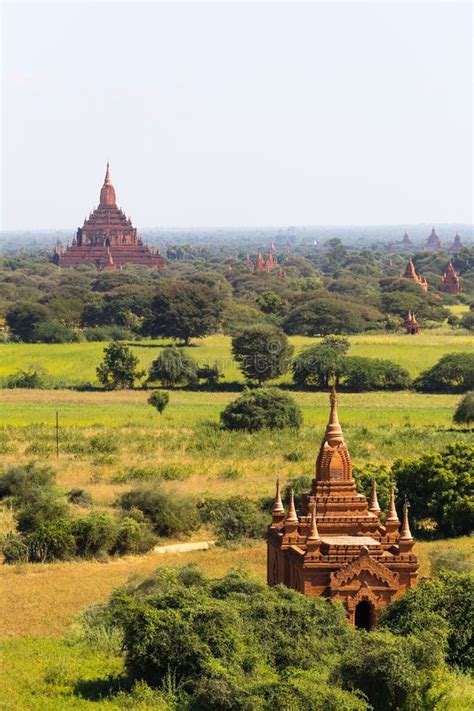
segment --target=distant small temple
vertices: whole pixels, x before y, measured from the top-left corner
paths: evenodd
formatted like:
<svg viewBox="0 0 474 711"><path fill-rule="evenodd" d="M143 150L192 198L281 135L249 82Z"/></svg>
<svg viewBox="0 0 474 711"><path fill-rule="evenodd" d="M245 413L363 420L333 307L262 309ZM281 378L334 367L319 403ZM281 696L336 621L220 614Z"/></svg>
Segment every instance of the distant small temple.
<svg viewBox="0 0 474 711"><path fill-rule="evenodd" d="M441 242L433 226L431 233L427 239L425 243L425 248L433 250L440 250L442 247Z"/></svg>
<svg viewBox="0 0 474 711"><path fill-rule="evenodd" d="M408 314L406 319L402 325L406 329L406 333L411 335L415 335L419 333L420 327L414 312L408 310Z"/></svg>
<svg viewBox="0 0 474 711"><path fill-rule="evenodd" d="M82 227L78 229L72 244L63 249L60 245L56 245L52 261L59 266L72 266L80 264L90 264L95 265L99 271L112 271L120 269L127 263L140 264L150 268L160 268L165 265L165 261L158 250L152 250L144 243L129 219L116 204L116 194L111 178L108 162L103 185L101 189L99 206L86 218Z"/></svg>
<svg viewBox="0 0 474 711"><path fill-rule="evenodd" d="M371 629L376 622L379 614L397 595L416 584L419 562L413 551L414 542L410 531L407 504L403 510L402 524L398 518L392 487L385 524L380 523L381 512L374 479L369 504L364 495L357 493L352 471L351 459L338 418L336 394L334 388L330 398L330 416L316 462L316 475L309 493L305 495L300 512L296 510L293 491L287 512L283 506L278 480L271 521L267 535L267 579L270 586L282 583L308 596L320 596L342 602L347 611L350 622L361 628Z"/></svg>
<svg viewBox="0 0 474 711"><path fill-rule="evenodd" d="M412 281L418 285L423 291L428 291L428 284L425 277L418 275L415 268L412 258L410 257L405 271L402 277Z"/></svg>
<svg viewBox="0 0 474 711"><path fill-rule="evenodd" d="M462 290L459 278L455 270L451 261L450 260L446 271L443 275L439 289L444 292L453 295L459 294Z"/></svg>
<svg viewBox="0 0 474 711"><path fill-rule="evenodd" d="M405 232L405 233L402 240L401 245L404 248L408 248L413 247L413 245L412 241L409 236L407 232Z"/></svg>
<svg viewBox="0 0 474 711"><path fill-rule="evenodd" d="M278 262L274 255L277 249L272 241L269 249L268 256L265 258L259 251L254 265L253 260L248 253L244 260L243 259L245 265L250 269L257 273L268 273L276 269L275 275L281 279L286 279L287 275L285 270L279 266Z"/></svg>
<svg viewBox="0 0 474 711"><path fill-rule="evenodd" d="M464 248L464 246L461 240L459 233L457 232L454 238L454 240L449 249L450 252L456 253L460 251Z"/></svg>

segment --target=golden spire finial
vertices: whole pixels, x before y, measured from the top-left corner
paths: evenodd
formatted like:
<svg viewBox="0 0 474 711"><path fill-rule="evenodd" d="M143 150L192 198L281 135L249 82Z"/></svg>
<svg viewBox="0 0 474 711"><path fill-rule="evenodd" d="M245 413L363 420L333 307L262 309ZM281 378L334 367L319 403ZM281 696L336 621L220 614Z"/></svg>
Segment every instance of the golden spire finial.
<svg viewBox="0 0 474 711"><path fill-rule="evenodd" d="M413 540L409 525L408 514L408 502L405 502L403 509L403 519L402 526L400 532L400 540Z"/></svg>
<svg viewBox="0 0 474 711"><path fill-rule="evenodd" d="M289 523L298 523L298 517L296 511L294 499L294 491L295 490L291 489L290 498L290 503L287 516L286 517L286 522Z"/></svg>
<svg viewBox="0 0 474 711"><path fill-rule="evenodd" d="M107 162L105 178L104 181L104 185L112 185L111 177L110 173L109 162Z"/></svg>

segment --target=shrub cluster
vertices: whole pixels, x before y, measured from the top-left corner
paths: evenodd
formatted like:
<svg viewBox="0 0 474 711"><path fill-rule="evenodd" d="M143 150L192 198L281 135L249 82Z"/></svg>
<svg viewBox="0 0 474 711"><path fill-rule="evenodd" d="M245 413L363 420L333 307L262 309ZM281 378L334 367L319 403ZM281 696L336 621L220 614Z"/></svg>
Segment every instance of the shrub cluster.
<svg viewBox="0 0 474 711"><path fill-rule="evenodd" d="M54 482L54 472L50 467L30 463L25 466L14 467L0 477L0 499L9 502L15 512L16 532L5 536L2 542L2 551L6 563L23 562L42 562L67 559L77 556L83 557L144 552L152 547L156 539L147 521L133 512L114 516L102 511L92 510L86 515L78 518L71 516L66 500ZM70 502L88 506L92 501L84 490L72 490L67 497Z"/></svg>
<svg viewBox="0 0 474 711"><path fill-rule="evenodd" d="M407 605L402 597L387 614L382 628L368 635L347 624L343 608L320 598L306 597L281 585L271 588L262 582L240 572L232 572L220 579L209 579L192 566L161 569L143 582L115 592L107 605L94 612L94 625L109 630L111 636L117 629L123 640L126 667L131 683L148 685L148 698L153 698L153 692L166 701L168 710L235 711L242 709L304 709L308 711L369 711L423 711L430 708L437 676L442 669L450 629L456 637L453 644L461 656L448 656L448 663L467 665L470 658L461 650L472 614L467 603L460 600L455 612L446 604L450 590L455 592L457 601L465 575L449 583L443 578L438 591L412 589ZM418 613L424 603L429 612L436 607L435 616L422 618Z"/></svg>

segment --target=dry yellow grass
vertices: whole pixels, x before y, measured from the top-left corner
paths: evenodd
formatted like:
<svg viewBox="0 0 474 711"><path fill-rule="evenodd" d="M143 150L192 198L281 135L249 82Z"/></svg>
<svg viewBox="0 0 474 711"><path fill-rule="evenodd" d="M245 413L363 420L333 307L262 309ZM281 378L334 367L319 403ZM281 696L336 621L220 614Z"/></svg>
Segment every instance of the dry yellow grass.
<svg viewBox="0 0 474 711"><path fill-rule="evenodd" d="M263 542L251 547L229 550L215 547L208 551L159 555L152 553L142 556L129 556L105 562L85 561L39 565L32 564L15 567L6 566L0 567L0 596L3 612L0 622L0 638L30 637L35 636L60 637L83 609L95 603L106 600L113 589L126 583L131 577L148 575L161 566L196 562L209 576L223 576L230 569L242 565L261 577L265 577L265 546Z"/></svg>

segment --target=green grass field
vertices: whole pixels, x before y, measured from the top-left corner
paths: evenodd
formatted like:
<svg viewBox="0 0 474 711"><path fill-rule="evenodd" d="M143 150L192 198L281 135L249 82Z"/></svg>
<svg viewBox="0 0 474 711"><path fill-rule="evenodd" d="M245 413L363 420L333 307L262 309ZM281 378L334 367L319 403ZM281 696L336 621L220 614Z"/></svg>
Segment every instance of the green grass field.
<svg viewBox="0 0 474 711"><path fill-rule="evenodd" d="M424 332L415 337L399 334L366 334L350 337L352 355L389 359L408 369L412 377L431 366L447 353L468 351L474 347L474 337L466 333L438 329ZM95 370L102 358L103 350L107 343L82 343L70 344L0 344L0 380L22 367L39 366L50 374L54 382L73 384L88 382L97 384ZM200 341L186 350L201 364L217 362L227 382L237 381L242 382L243 378L230 352L230 338L225 336L211 336ZM168 345L169 341L146 341L130 344L140 360L140 366L146 369L157 356L161 347ZM295 353L318 340L302 337L291 337L291 341L295 347Z"/></svg>
<svg viewBox="0 0 474 711"><path fill-rule="evenodd" d="M252 498L273 495L275 474L286 479L314 472L314 461L328 416L328 397L326 393L290 392L302 408L305 423L300 431L262 432L253 434L225 432L217 427L221 410L238 392L171 391L170 404L161 417L147 403L146 391L82 392L67 390L0 390L0 469L35 459L51 464L64 491L78 486L90 492L96 507L109 509L118 495L135 484L122 476L131 467L148 470L174 463L185 468L189 477L181 481L163 481L162 486L173 492L226 496L238 493ZM204 553L128 556L104 562L85 560L38 565L0 566L0 597L7 613L0 618L1 657L0 710L50 711L76 709L150 709L148 703L107 697L111 684L123 671L123 660L112 652L87 646L74 637L74 622L83 609L108 597L111 591L132 576L148 575L158 566L196 561L209 575L218 576L241 564L260 577L265 576L265 544L259 541L252 546L233 549L216 548ZM395 458L415 456L424 451L437 451L453 440L474 440L474 433L452 425L452 414L460 396L420 394L410 391L394 393L339 394L339 413L353 461L357 466L368 462L390 464ZM70 345L0 345L0 378L29 365L40 365L58 380L78 383L93 379L105 344L82 343ZM391 359L407 367L414 376L446 353L472 350L473 338L453 332L432 331L415 338L398 335L365 335L352 338L352 354ZM230 355L230 339L217 335L188 350L201 363L219 361L227 381L243 380ZM449 674L450 691L435 711L461 711L474 706L474 685L467 676ZM442 542L448 552L452 548L468 553L467 564L473 564L472 538ZM432 543L418 543L421 576L429 574ZM133 346L145 367L160 350L147 344ZM12 514L5 510L0 518L0 533L12 530ZM54 422L58 410L60 426L60 454L56 459ZM90 443L97 438L106 444L106 451L94 450ZM211 537L212 532L200 529L194 536L197 541ZM293 338L297 351L312 339Z"/></svg>

